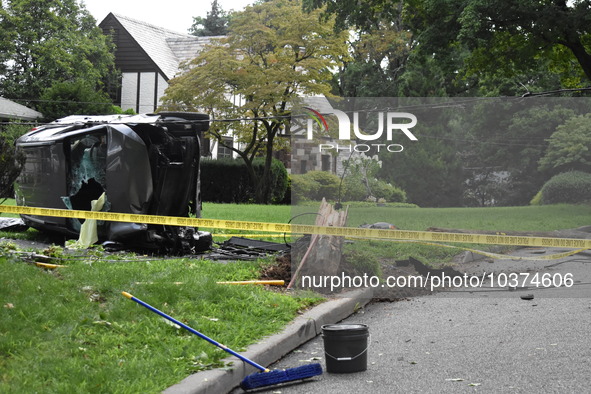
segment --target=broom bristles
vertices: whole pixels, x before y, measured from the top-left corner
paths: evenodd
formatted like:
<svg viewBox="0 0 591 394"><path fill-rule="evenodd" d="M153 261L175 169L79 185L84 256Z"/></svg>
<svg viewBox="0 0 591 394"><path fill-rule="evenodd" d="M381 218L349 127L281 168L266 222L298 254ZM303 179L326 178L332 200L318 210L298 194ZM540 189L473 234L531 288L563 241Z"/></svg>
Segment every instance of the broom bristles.
<svg viewBox="0 0 591 394"><path fill-rule="evenodd" d="M300 380L308 378L322 374L322 367L318 362L313 364L309 364L298 367L281 370L274 370L267 372L261 372L252 374L245 377L240 385L243 390L249 390L261 387L273 385Z"/></svg>

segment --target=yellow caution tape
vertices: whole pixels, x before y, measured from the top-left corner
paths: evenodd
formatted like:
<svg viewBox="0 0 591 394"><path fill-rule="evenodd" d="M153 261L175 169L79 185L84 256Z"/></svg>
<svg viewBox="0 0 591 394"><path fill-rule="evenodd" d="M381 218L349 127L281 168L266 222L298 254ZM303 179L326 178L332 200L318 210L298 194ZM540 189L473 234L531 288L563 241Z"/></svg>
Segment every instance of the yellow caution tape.
<svg viewBox="0 0 591 394"><path fill-rule="evenodd" d="M587 250L588 248L577 249L565 252L548 255L540 256L516 256L484 251L463 247L459 246L449 245L437 243L423 242L411 241L403 241L406 242L410 242L417 243L423 245L435 246L440 247L458 249L462 250L467 251L488 257L496 259L513 260L515 261L524 260L536 261L541 260L554 260L563 258L571 256Z"/></svg>
<svg viewBox="0 0 591 394"><path fill-rule="evenodd" d="M326 235L374 239L431 242L486 244L537 247L557 247L583 249L591 249L591 239L581 239L502 235L477 234L442 232L392 230L344 227L332 227L296 224L273 223L196 218L105 212L99 212L46 208L0 205L0 212L15 214L72 218L122 222L140 223L177 226L184 226L265 232Z"/></svg>
<svg viewBox="0 0 591 394"><path fill-rule="evenodd" d="M254 238L282 238L286 236L286 234L285 233L279 234L241 234L243 233L237 234L215 233L211 235L214 237L230 237L237 236L235 237Z"/></svg>

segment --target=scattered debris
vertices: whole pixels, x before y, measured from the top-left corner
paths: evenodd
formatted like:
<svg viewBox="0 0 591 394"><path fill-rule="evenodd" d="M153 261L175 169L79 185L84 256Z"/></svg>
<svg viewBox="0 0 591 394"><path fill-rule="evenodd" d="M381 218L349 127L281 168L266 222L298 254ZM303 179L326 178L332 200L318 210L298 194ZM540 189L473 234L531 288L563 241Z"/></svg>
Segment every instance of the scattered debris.
<svg viewBox="0 0 591 394"><path fill-rule="evenodd" d="M285 254L276 258L274 264L264 267L262 270L260 277L262 280L269 279L277 279L282 280L286 283L290 282L291 276L291 254Z"/></svg>
<svg viewBox="0 0 591 394"><path fill-rule="evenodd" d="M2 231L21 232L25 231L29 228L22 219L18 218L0 218L0 230Z"/></svg>
<svg viewBox="0 0 591 394"><path fill-rule="evenodd" d="M359 226L360 228L379 229L387 229L394 230L398 229L396 226L390 223L384 222L376 222L378 223L370 224L363 224Z"/></svg>
<svg viewBox="0 0 591 394"><path fill-rule="evenodd" d="M420 261L410 256L407 260L400 260L395 263L399 267L408 266L412 265L418 274L426 277L428 276L438 276L444 274L450 277L463 276L460 272L450 267L445 267L441 269L432 268L426 265Z"/></svg>
<svg viewBox="0 0 591 394"><path fill-rule="evenodd" d="M284 243L278 243L245 238L241 237L233 237L224 242L217 248L213 249L213 252L207 256L209 259L216 260L234 259L241 260L255 260L261 257L265 257L270 255L283 253L289 250L290 246ZM282 278L271 278L274 279L284 279Z"/></svg>

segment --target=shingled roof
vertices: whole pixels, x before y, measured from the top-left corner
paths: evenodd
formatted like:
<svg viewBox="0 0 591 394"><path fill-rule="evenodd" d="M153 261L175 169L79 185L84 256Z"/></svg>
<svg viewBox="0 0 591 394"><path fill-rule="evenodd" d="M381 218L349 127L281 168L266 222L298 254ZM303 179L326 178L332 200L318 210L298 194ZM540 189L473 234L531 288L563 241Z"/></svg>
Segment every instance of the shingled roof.
<svg viewBox="0 0 591 394"><path fill-rule="evenodd" d="M113 16L132 37L158 67L167 79L173 78L179 71L179 67L182 62L194 58L205 45L211 41L213 37L198 37L186 34L183 34L128 17L118 14L110 13L105 19Z"/></svg>
<svg viewBox="0 0 591 394"><path fill-rule="evenodd" d="M40 112L36 111L25 106L4 98L0 96L0 118L5 119L32 120L40 118L43 116Z"/></svg>

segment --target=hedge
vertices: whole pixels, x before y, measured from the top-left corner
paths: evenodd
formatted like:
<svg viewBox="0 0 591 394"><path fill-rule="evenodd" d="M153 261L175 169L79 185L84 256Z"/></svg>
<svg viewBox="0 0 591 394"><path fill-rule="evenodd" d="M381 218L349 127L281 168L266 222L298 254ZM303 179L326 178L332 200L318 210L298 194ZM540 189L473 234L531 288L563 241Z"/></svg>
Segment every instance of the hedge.
<svg viewBox="0 0 591 394"><path fill-rule="evenodd" d="M341 186L341 179L336 175L326 171L311 171L302 175L292 175L292 202L297 203L301 201L311 200L318 201L324 198L328 200L355 201L363 201L368 199L368 189L361 178L357 177L346 177ZM374 178L370 180L370 188L374 201L393 202L406 202L406 195L405 191L380 180Z"/></svg>
<svg viewBox="0 0 591 394"><path fill-rule="evenodd" d="M242 159L205 159L201 161L201 194L202 200L207 202L228 203L246 203L255 201L255 194L248 173L247 168ZM278 159L273 159L271 169L271 203L280 203L284 201L284 197L288 186L288 176L284 165ZM254 169L258 176L261 176L264 170L264 159L256 159L253 163Z"/></svg>
<svg viewBox="0 0 591 394"><path fill-rule="evenodd" d="M591 174L579 171L571 171L556 175L544 184L541 190L541 204L570 203L579 203L591 201Z"/></svg>

